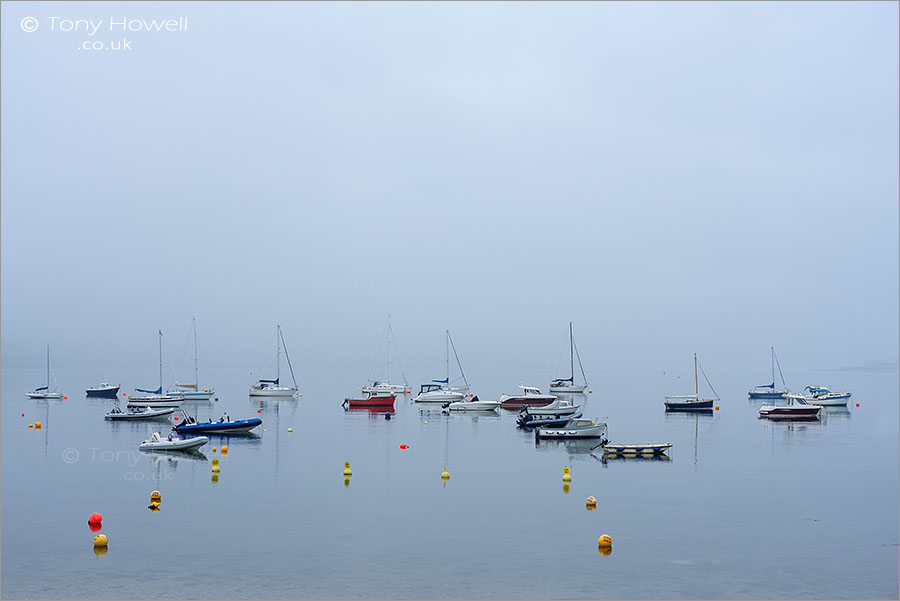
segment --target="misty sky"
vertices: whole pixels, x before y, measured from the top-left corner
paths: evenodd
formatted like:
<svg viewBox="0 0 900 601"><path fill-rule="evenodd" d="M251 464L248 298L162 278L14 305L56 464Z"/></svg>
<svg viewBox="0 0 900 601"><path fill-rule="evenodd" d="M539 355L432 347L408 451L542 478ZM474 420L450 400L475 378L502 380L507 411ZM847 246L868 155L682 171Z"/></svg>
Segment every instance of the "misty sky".
<svg viewBox="0 0 900 601"><path fill-rule="evenodd" d="M357 366L365 379L389 312L410 380L441 367L444 329L448 327L465 364L555 367L571 320L587 370L686 367L698 351L708 372L747 368L749 385L768 372L770 345L793 370L838 368L876 360L898 360L899 43L897 2L623 3L2 3L2 167L0 171L0 307L3 367L41 367L47 342L57 367L141 367L161 328L179 353L195 316L205 356L211 365L256 368L280 322L294 362L309 380L321 366ZM188 17L187 32L109 32L109 17L148 20ZM105 20L97 34L49 29L52 17ZM83 41L116 42L124 38L134 47L118 51L78 50ZM37 18L37 32L22 30L28 16Z"/></svg>

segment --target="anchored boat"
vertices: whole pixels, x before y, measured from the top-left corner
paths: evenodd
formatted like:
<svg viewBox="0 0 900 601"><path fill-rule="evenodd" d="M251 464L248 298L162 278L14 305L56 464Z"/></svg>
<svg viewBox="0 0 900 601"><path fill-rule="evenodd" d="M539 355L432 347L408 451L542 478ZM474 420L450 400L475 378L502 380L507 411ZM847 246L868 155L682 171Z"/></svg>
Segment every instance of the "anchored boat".
<svg viewBox="0 0 900 601"><path fill-rule="evenodd" d="M501 395L499 399L501 408L506 409L519 409L526 406L537 407L546 406L558 398L557 396L549 394L542 394L539 388L520 385L519 387L524 391L518 395Z"/></svg>
<svg viewBox="0 0 900 601"><path fill-rule="evenodd" d="M349 408L364 407L393 407L397 394L389 390L377 390L366 393L366 397L358 399L352 398L345 398L342 405Z"/></svg>
<svg viewBox="0 0 900 601"><path fill-rule="evenodd" d="M772 365L772 383L767 385L759 385L749 391L748 394L749 398L754 399L758 398L773 399L783 398L789 391L786 386L781 369L779 364L773 347L771 347ZM775 370L776 364L782 380L783 390L775 390Z"/></svg>
<svg viewBox="0 0 900 601"><path fill-rule="evenodd" d="M803 396L807 403L815 405L826 406L846 406L851 398L852 393L848 392L831 392L827 387L812 386L808 386L804 389L810 392L810 396Z"/></svg>
<svg viewBox="0 0 900 601"><path fill-rule="evenodd" d="M199 422L194 418L182 410L183 420L179 425L174 426L173 430L180 434L214 434L218 435L239 434L245 434L262 424L262 420L258 418L254 418L239 420L230 420L226 414L217 422L208 421L207 423Z"/></svg>
<svg viewBox="0 0 900 601"><path fill-rule="evenodd" d="M47 346L47 375L46 379L47 383L45 386L39 387L32 391L26 393L26 396L33 399L59 399L63 398L63 394L57 390L57 386L54 379L54 390L49 390L51 373L50 364L50 358L49 343Z"/></svg>
<svg viewBox="0 0 900 601"><path fill-rule="evenodd" d="M464 400L469 387L463 371L454 345L450 336L449 330L446 330L445 355L446 359L446 375L444 380L435 379L430 383L421 385L419 393L413 400L417 403L444 403L460 401ZM449 357L451 346L462 378L465 384L464 388L455 388L450 386L449 381L450 368Z"/></svg>
<svg viewBox="0 0 900 601"><path fill-rule="evenodd" d="M276 329L276 379L260 379L250 388L249 395L252 397L287 397L302 396L299 392L287 350L279 324ZM284 346L284 351L290 370L293 386L284 386L280 385L280 354L282 346Z"/></svg>
<svg viewBox="0 0 900 601"><path fill-rule="evenodd" d="M208 443L208 438L204 436L193 437L184 439L175 437L171 432L168 438L162 438L159 432L154 432L149 439L144 441L139 445L139 449L145 451L191 451L196 450Z"/></svg>
<svg viewBox="0 0 900 601"><path fill-rule="evenodd" d="M713 406L714 401L720 401L716 393L701 367L699 368L711 390L716 396L711 399L701 399L699 395L698 375L697 371L699 365L696 353L694 355L695 379L695 394L691 395L677 395L665 397L665 406L667 411L684 411L711 410Z"/></svg>
<svg viewBox="0 0 900 601"><path fill-rule="evenodd" d="M552 428L540 427L535 430L536 437L540 439L576 439L597 438L605 440L605 436L607 432L607 423L594 420L579 418L570 418L562 428Z"/></svg>
<svg viewBox="0 0 900 601"><path fill-rule="evenodd" d="M586 376L574 342L572 321L570 324L569 330L570 354L570 377L566 378L557 378L552 381L549 387L549 392L558 392L581 393L587 388ZM583 379L585 384L574 384L574 360L577 356Z"/></svg>
<svg viewBox="0 0 900 601"><path fill-rule="evenodd" d="M127 406L132 407L152 406L153 407L179 407L184 398L183 396L169 396L163 393L163 371L162 332L158 329L159 363L159 378L160 384L158 388L154 390L149 390L136 388L135 390L145 394L136 396L129 395Z"/></svg>
<svg viewBox="0 0 900 601"><path fill-rule="evenodd" d="M104 381L95 387L86 388L86 396L89 397L112 398L118 398L118 394L121 385L116 385L114 386L109 383Z"/></svg>
<svg viewBox="0 0 900 601"><path fill-rule="evenodd" d="M123 412L119 407L117 403L111 411L105 415L105 419L114 421L123 420L130 420L151 419L166 416L172 414L176 408L153 408L149 406L139 407L129 407L129 411Z"/></svg>
<svg viewBox="0 0 900 601"><path fill-rule="evenodd" d="M772 419L817 419L822 408L821 406L809 404L803 395L793 394L785 394L786 405L764 405L759 408L759 413L760 417L766 417Z"/></svg>

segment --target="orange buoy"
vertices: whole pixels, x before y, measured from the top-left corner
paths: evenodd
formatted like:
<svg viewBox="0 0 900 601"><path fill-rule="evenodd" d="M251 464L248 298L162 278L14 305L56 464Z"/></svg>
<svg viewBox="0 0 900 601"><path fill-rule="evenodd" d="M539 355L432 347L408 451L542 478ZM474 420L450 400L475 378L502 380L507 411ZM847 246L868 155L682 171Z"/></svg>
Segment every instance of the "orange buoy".
<svg viewBox="0 0 900 601"><path fill-rule="evenodd" d="M218 448L214 447L212 449L213 454L214 453L216 453L216 449Z"/></svg>
<svg viewBox="0 0 900 601"><path fill-rule="evenodd" d="M100 513L94 512L89 516L88 523L91 524L100 524L102 521L102 516Z"/></svg>
<svg viewBox="0 0 900 601"><path fill-rule="evenodd" d="M29 423L28 428L33 428L34 426L34 424L30 424Z"/></svg>
<svg viewBox="0 0 900 601"><path fill-rule="evenodd" d="M34 428L36 429L40 429L42 426L41 422L38 421L34 423Z"/></svg>
<svg viewBox="0 0 900 601"><path fill-rule="evenodd" d="M405 444L401 444L400 447L400 449L407 449L407 445Z"/></svg>

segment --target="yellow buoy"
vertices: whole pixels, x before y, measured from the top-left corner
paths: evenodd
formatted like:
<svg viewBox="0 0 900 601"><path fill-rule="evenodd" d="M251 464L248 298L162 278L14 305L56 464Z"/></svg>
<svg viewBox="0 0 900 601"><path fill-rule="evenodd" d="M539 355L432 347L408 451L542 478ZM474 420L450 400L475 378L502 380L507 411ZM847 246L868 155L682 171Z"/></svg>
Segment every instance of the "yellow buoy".
<svg viewBox="0 0 900 601"><path fill-rule="evenodd" d="M152 509L150 510L155 511L159 510L160 502L158 501L151 501L150 506L149 504L148 509Z"/></svg>
<svg viewBox="0 0 900 601"><path fill-rule="evenodd" d="M94 547L106 547L108 544L108 539L106 535L101 533L94 537L93 541Z"/></svg>
<svg viewBox="0 0 900 601"><path fill-rule="evenodd" d="M34 424L28 424L28 428L33 428L34 426Z"/></svg>
<svg viewBox="0 0 900 601"><path fill-rule="evenodd" d="M151 492L150 496L151 500L157 500L157 501L161 500L161 492L157 490L155 490Z"/></svg>
<svg viewBox="0 0 900 601"><path fill-rule="evenodd" d="M219 465L220 461L218 458L214 458L211 460L211 464L214 466L215 466Z"/></svg>
<svg viewBox="0 0 900 601"><path fill-rule="evenodd" d="M220 449L221 453L223 454L227 454L228 452L228 446L226 445L222 445Z"/></svg>
<svg viewBox="0 0 900 601"><path fill-rule="evenodd" d="M566 483L564 483L563 486L563 492L567 494L570 492L571 488L570 489L570 484Z"/></svg>
<svg viewBox="0 0 900 601"><path fill-rule="evenodd" d="M352 471L350 468L350 463L348 462L344 462L344 468L343 475L346 477L352 476Z"/></svg>
<svg viewBox="0 0 900 601"><path fill-rule="evenodd" d="M219 465L213 465L211 469L212 473L216 473L220 472L221 469Z"/></svg>
<svg viewBox="0 0 900 601"><path fill-rule="evenodd" d="M447 472L446 467L444 464L443 469L443 470L441 474L441 478L445 480L449 479L450 475L448 471Z"/></svg>
<svg viewBox="0 0 900 601"><path fill-rule="evenodd" d="M40 429L42 426L41 422L38 421L34 423L35 430L36 429Z"/></svg>
<svg viewBox="0 0 900 601"><path fill-rule="evenodd" d="M213 453L216 453L217 449L216 447L213 447L212 450Z"/></svg>
<svg viewBox="0 0 900 601"><path fill-rule="evenodd" d="M591 507L596 507L597 503L596 497L590 496L586 498L586 506Z"/></svg>
<svg viewBox="0 0 900 601"><path fill-rule="evenodd" d="M590 393L592 393L592 390L590 389L587 391Z"/></svg>
<svg viewBox="0 0 900 601"><path fill-rule="evenodd" d="M427 426L428 422L426 419L424 422L425 426L426 424Z"/></svg>
<svg viewBox="0 0 900 601"><path fill-rule="evenodd" d="M612 547L612 539L609 535L605 534L598 539L598 547L607 548Z"/></svg>
<svg viewBox="0 0 900 601"><path fill-rule="evenodd" d="M568 467L564 467L563 470L563 478L562 478L564 482L568 482L572 480L572 478L570 474L570 468Z"/></svg>

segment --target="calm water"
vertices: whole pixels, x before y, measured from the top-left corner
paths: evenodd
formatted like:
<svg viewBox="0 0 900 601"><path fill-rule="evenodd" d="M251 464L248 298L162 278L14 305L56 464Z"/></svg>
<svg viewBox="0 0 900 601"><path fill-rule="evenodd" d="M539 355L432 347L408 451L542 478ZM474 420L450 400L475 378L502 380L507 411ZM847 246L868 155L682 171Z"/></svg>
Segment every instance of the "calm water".
<svg viewBox="0 0 900 601"><path fill-rule="evenodd" d="M301 382L302 400L250 402L246 370L211 370L219 402L185 404L202 420L228 411L232 418L262 417L265 430L250 438L231 437L215 483L208 463L224 439L213 436L202 457L144 454L137 447L153 428L148 422L110 423L102 418L113 402L84 398L83 389L99 382L101 374L55 370L66 401L32 401L23 395L44 380L41 371L2 371L2 595L7 598L610 598L622 599L715 598L898 598L898 586L898 374L827 372L790 375L793 389L816 383L854 391L851 408L827 411L819 423L774 423L757 419L758 405L745 394L761 373L708 374L723 400L712 416L665 415L662 396L687 392L690 386L659 370L590 374L593 393L583 396L586 417L605 416L613 442L674 442L668 460L605 460L589 444L536 442L532 433L516 429L514 413L445 416L398 397L394 419L363 411L345 412L339 404L363 383L357 369L307 375ZM548 374L495 372L493 381L471 383L480 398L494 398L523 382L547 389ZM103 514L109 553L95 556L86 517L95 510ZM615 540L610 555L598 553L597 538L606 532ZM162 490L162 510L148 512L149 492ZM133 392L136 372L119 374L125 391ZM569 465L573 478L569 492L563 489L562 468ZM354 473L347 487L342 474L344 461L350 461ZM586 512L584 499L591 494L598 499L597 511ZM446 484L439 478L444 464L452 476ZM39 432L26 427L36 420L45 424ZM168 432L166 422L154 422L156 430Z"/></svg>

